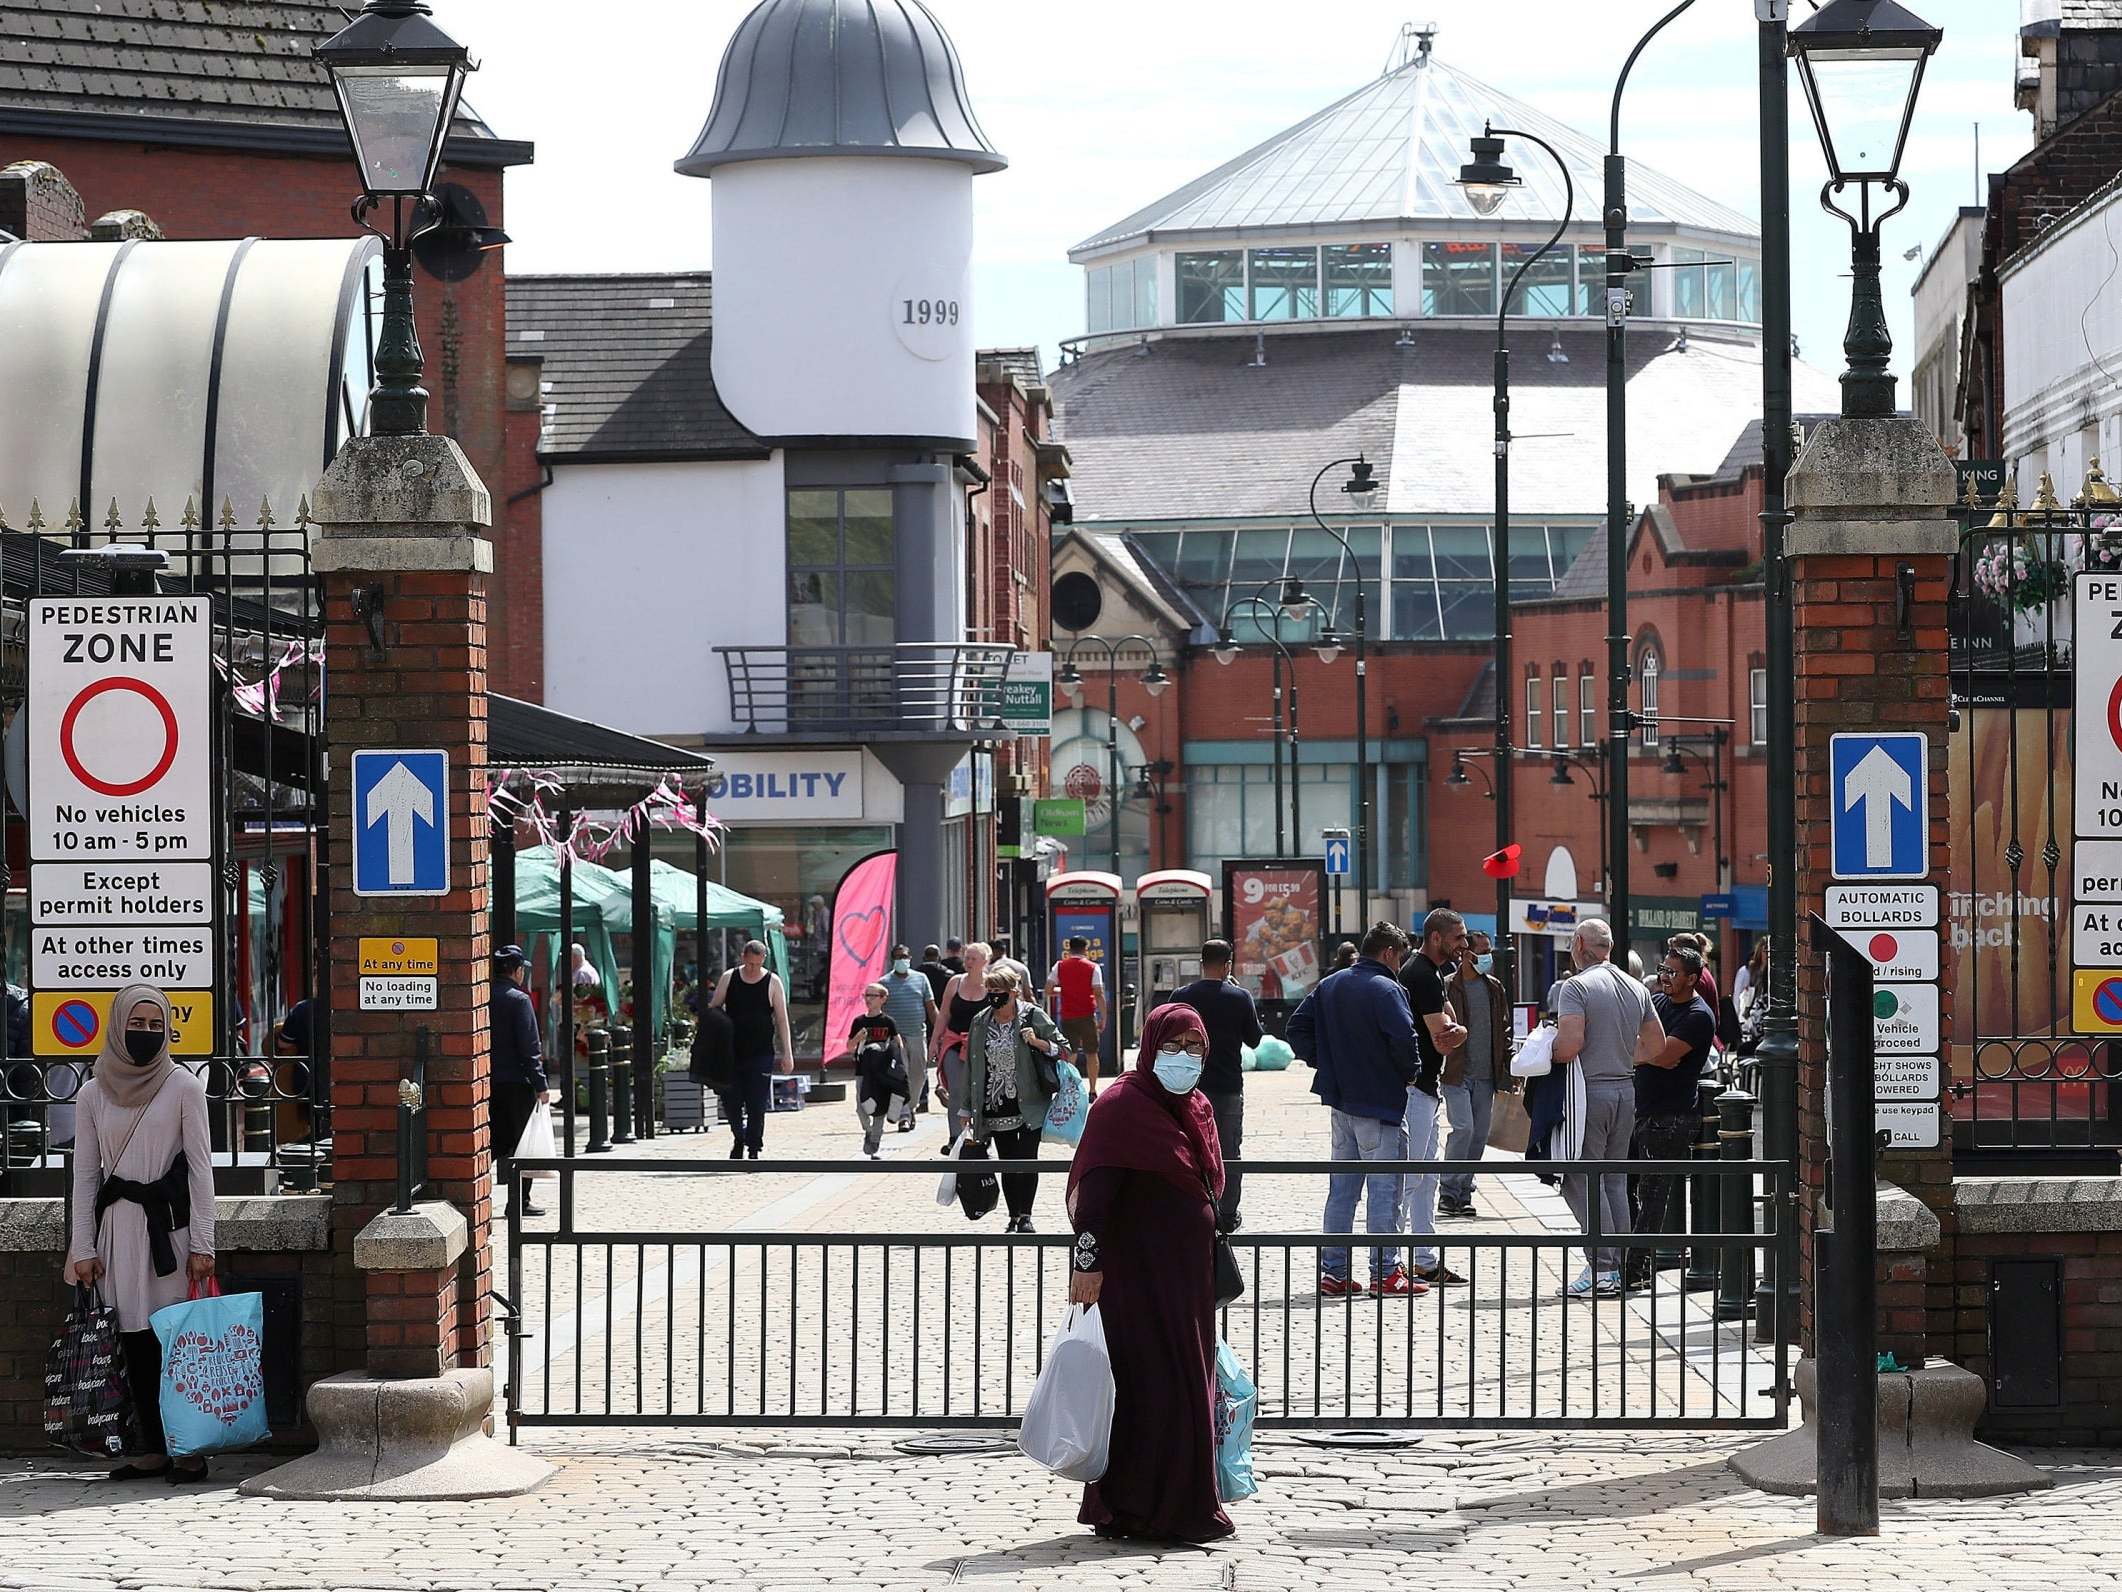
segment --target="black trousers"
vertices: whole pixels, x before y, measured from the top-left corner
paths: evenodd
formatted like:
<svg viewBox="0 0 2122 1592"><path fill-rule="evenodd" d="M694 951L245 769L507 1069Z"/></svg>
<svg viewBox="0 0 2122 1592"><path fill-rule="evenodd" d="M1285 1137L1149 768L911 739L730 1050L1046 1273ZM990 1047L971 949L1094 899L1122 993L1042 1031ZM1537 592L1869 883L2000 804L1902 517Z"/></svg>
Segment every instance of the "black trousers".
<svg viewBox="0 0 2122 1592"><path fill-rule="evenodd" d="M1218 1227L1225 1233L1235 1231L1238 1224L1242 1174L1229 1169L1229 1163L1242 1155L1244 1104L1243 1091L1213 1092L1204 1090L1216 1122L1222 1158L1226 1164L1226 1182L1218 1212Z"/></svg>
<svg viewBox="0 0 2122 1592"><path fill-rule="evenodd" d="M1680 1233L1686 1229L1685 1179L1676 1175L1645 1175L1630 1178L1635 1217L1633 1227L1637 1233ZM1663 1113L1638 1117L1634 1129L1632 1153L1638 1159L1677 1160L1690 1158L1702 1125L1700 1112L1688 1113ZM1655 1265L1653 1250L1639 1248L1630 1252L1630 1265L1639 1275L1648 1273Z"/></svg>
<svg viewBox="0 0 2122 1592"><path fill-rule="evenodd" d="M763 1150L764 1121L771 1108L772 1072L739 1062L732 1089L718 1093L724 1115L736 1144L755 1154Z"/></svg>
<svg viewBox="0 0 2122 1592"><path fill-rule="evenodd" d="M538 1091L523 1083L499 1080L492 1085L489 1112L492 1155L497 1168L501 1160L513 1154L538 1104ZM517 1197L525 1204L529 1203L530 1184L527 1178L518 1180Z"/></svg>
<svg viewBox="0 0 2122 1592"><path fill-rule="evenodd" d="M1038 1155L1042 1136L1042 1127L1028 1127L1014 1130L998 1130L992 1134L994 1155L1001 1160L1035 1159ZM1000 1179L1006 1209L1011 1218L1030 1216L1035 1202L1039 1180L1037 1174L1002 1174Z"/></svg>
<svg viewBox="0 0 2122 1592"><path fill-rule="evenodd" d="M127 1379L135 1408L137 1440L134 1452L141 1454L166 1454L166 1440L159 1407L161 1353L157 1336L152 1329L120 1334Z"/></svg>

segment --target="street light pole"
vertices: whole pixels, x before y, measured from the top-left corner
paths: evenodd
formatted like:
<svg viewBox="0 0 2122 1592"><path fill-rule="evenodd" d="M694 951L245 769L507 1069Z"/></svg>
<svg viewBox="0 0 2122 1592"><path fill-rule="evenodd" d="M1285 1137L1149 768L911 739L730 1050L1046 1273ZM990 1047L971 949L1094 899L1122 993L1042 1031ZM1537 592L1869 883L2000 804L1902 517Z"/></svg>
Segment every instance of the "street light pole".
<svg viewBox="0 0 2122 1592"><path fill-rule="evenodd" d="M1308 494L1309 511L1317 527L1337 543L1353 573L1355 589L1355 703L1357 810L1355 832L1355 863L1358 879L1357 899L1358 915L1367 928L1367 891L1374 886L1370 863L1372 795L1369 776L1367 725L1367 592L1360 562L1346 536L1328 524L1318 509L1317 493L1328 473L1346 464L1352 468L1351 480L1340 490L1357 502L1366 500L1376 491L1373 468L1360 454L1354 458L1333 460L1318 472Z"/></svg>
<svg viewBox="0 0 2122 1592"><path fill-rule="evenodd" d="M1120 811L1122 799L1122 778L1117 739L1117 678L1119 657L1127 645L1139 645L1150 653L1151 660L1138 679L1153 699L1161 694L1170 681L1155 655L1156 643L1138 632L1115 640L1093 634L1079 637L1064 656L1061 685L1075 699L1080 699L1082 681L1075 662L1077 651L1090 644L1105 652L1108 691L1107 744L1109 848L1110 870L1117 877L1120 873Z"/></svg>
<svg viewBox="0 0 2122 1592"><path fill-rule="evenodd" d="M1510 360L1506 325L1512 302L1527 272L1557 246L1573 219L1574 184L1567 164L1551 144L1534 134L1515 129L1485 126L1483 135L1472 141L1473 160L1463 167L1458 180L1478 214L1493 214L1520 180L1502 158L1505 137L1522 137L1547 153L1561 174L1566 195L1561 217L1547 242L1522 262L1503 293L1497 317L1494 359L1494 666L1497 702L1494 741L1496 768L1495 851L1500 854L1512 843L1514 778L1510 747L1515 683L1512 666L1510 472ZM1496 934L1491 938L1499 957L1498 976L1513 1001L1518 995L1515 937L1510 931L1511 876L1499 875L1495 881Z"/></svg>
<svg viewBox="0 0 2122 1592"><path fill-rule="evenodd" d="M1261 631L1274 648L1274 696L1277 745L1274 750L1276 855L1288 856L1284 841L1301 846L1301 745L1297 711L1298 699L1295 655L1281 640L1277 626L1278 608L1259 595L1234 599L1225 609L1219 629L1219 640L1215 652L1220 665L1233 662L1238 650L1231 631L1231 617L1242 608L1263 612L1269 616ZM1288 682L1287 711L1290 792L1288 805L1291 832L1284 834L1282 777L1283 667L1286 660ZM1291 601L1300 607L1307 600L1293 596Z"/></svg>
<svg viewBox="0 0 2122 1592"><path fill-rule="evenodd" d="M1608 909L1618 960L1625 964L1629 944L1628 765L1632 727L1628 699L1631 666L1627 606L1628 541L1626 351L1629 279L1635 265L1627 244L1626 162L1620 151L1620 108L1627 81L1638 58L1660 31L1692 6L1695 0L1681 0L1645 33L1627 58L1614 90L1610 120L1610 149L1603 166L1606 257L1606 338L1609 731L1607 788L1609 810Z"/></svg>

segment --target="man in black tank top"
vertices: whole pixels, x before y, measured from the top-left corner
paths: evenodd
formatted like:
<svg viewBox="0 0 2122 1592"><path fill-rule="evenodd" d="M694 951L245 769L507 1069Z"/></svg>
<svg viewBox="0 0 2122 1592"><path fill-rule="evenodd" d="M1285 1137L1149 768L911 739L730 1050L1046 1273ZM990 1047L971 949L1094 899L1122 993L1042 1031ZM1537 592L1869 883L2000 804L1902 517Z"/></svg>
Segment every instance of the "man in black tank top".
<svg viewBox="0 0 2122 1592"><path fill-rule="evenodd" d="M719 1096L733 1139L730 1159L759 1158L763 1145L764 1119L771 1107L771 1076L776 1067L784 1074L794 1071L794 1062L785 992L778 976L766 970L766 946L755 939L744 945L739 968L724 973L709 1004L726 1012L732 1022L735 1070L730 1089Z"/></svg>

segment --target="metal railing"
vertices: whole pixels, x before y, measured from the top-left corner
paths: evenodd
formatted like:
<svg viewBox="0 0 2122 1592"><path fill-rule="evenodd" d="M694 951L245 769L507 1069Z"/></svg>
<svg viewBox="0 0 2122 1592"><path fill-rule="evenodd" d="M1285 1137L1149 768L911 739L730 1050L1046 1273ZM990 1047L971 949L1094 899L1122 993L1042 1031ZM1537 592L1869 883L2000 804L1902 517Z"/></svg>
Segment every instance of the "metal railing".
<svg viewBox="0 0 2122 1592"><path fill-rule="evenodd" d="M2072 723L2074 683L2073 585L2078 571L2122 570L2122 508L2095 469L2075 508L2061 507L2046 476L2028 510L2003 494L1995 504L1966 503L1947 619L1954 728L1949 776L1953 792L1949 932L1954 961L1948 1085L1955 1147L1970 1156L2021 1158L2035 1167L2113 1172L2122 1143L2122 1049L2110 1041L2072 1035L2072 955L2067 939L2073 833L2074 737L2089 731Z"/></svg>
<svg viewBox="0 0 2122 1592"><path fill-rule="evenodd" d="M727 672L733 715L751 732L812 731L834 734L896 729L954 734L978 733L999 728L1003 678L1016 649L1006 645L978 643L903 643L886 646L765 647L739 646L717 647Z"/></svg>
<svg viewBox="0 0 2122 1592"><path fill-rule="evenodd" d="M554 1228L530 1227L512 1202L506 1224L509 1434L539 1426L1012 1429L1066 1308L1072 1238L1066 1233L1008 1235L999 1215L947 1231L773 1231L729 1221L705 1230L634 1225L618 1175L882 1177L881 1217L929 1199L954 1162L551 1159L517 1161L500 1178L547 1171L558 1177ZM1481 1178L1616 1173L1709 1180L1713 1197L1693 1203L1717 1230L1611 1235L1564 1232L1447 1231L1424 1239L1465 1282L1418 1297L1324 1296L1317 1285L1322 1248L1349 1247L1356 1276L1374 1243L1406 1245L1410 1235L1241 1230L1231 1238L1247 1286L1218 1324L1260 1387L1259 1423L1268 1429L1769 1428L1785 1425L1789 1397L1784 1337L1750 1348L1744 1306L1754 1265L1774 1273L1777 1214L1791 1208L1788 1166L1736 1158L1710 1161L1370 1163L1361 1171L1386 1176L1477 1170ZM1620 1298L1587 1303L1557 1296L1589 1245L1654 1256L1650 1283ZM1255 1201L1265 1179L1351 1173L1353 1162L1236 1162ZM983 1172L1061 1176L1065 1161L981 1162ZM610 1195L615 1228L581 1220Z"/></svg>

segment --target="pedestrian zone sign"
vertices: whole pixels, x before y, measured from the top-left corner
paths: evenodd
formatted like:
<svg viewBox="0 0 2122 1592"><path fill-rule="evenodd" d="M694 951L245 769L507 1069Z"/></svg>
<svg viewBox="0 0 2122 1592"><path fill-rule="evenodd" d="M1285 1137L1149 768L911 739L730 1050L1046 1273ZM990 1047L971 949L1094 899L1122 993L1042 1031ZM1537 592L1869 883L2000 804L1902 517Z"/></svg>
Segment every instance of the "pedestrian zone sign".
<svg viewBox="0 0 2122 1592"><path fill-rule="evenodd" d="M357 896L446 896L450 887L448 757L442 750L355 751L352 760L354 891Z"/></svg>
<svg viewBox="0 0 2122 1592"><path fill-rule="evenodd" d="M1350 871L1350 842L1344 835L1326 838L1324 846L1324 872L1331 877L1346 876Z"/></svg>
<svg viewBox="0 0 2122 1592"><path fill-rule="evenodd" d="M1830 786L1832 827L1831 870L1836 879L1922 879L1929 875L1928 738L1921 732L1838 733L1830 738Z"/></svg>

